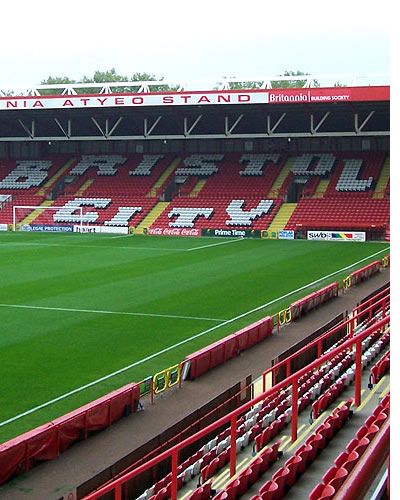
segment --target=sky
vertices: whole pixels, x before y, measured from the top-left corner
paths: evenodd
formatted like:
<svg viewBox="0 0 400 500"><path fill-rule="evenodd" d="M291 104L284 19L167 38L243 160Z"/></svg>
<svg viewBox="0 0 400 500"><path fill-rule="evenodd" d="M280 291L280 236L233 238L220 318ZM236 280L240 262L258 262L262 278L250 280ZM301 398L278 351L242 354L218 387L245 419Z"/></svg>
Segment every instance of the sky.
<svg viewBox="0 0 400 500"><path fill-rule="evenodd" d="M338 0L334 2L285 0L219 1L167 0L102 2L89 0L71 0L67 2L16 0L2 3L0 41L0 89L36 85L49 76L68 76L74 79L93 75L94 71L115 68L119 74L130 75L136 72L151 73L171 81L186 82L198 81L217 82L223 77L260 78L282 74L285 70L302 71L317 74L345 75L349 74L366 75L390 72L390 41L388 25L388 1L374 2L370 1Z"/></svg>

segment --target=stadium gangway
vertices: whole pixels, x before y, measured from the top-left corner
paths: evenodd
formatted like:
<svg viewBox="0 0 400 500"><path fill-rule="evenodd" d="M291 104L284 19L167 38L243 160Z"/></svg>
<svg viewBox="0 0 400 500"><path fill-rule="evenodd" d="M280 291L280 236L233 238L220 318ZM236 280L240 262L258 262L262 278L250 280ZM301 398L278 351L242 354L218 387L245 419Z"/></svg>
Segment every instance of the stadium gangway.
<svg viewBox="0 0 400 500"><path fill-rule="evenodd" d="M171 458L171 500L177 500L177 475L179 451L224 425L230 422L231 437L230 460L230 477L234 476L236 472L236 450L237 428L237 417L267 397L275 395L281 390L291 385L292 389L292 443L297 439L298 403L298 381L300 377L330 360L345 349L355 347L356 351L355 359L356 373L354 386L355 396L355 406L359 406L361 402L362 345L363 340L378 330L383 330L390 322L390 314L383 318L361 332L349 338L345 342L328 353L315 360L305 367L299 370L263 393L189 437L145 463L139 466L125 475L111 482L86 496L83 500L97 500L107 493L114 491L114 500L122 500L122 486L134 477L166 459Z"/></svg>
<svg viewBox="0 0 400 500"><path fill-rule="evenodd" d="M375 312L376 314L377 309L382 311L383 316L385 316L390 299L390 290L385 289L369 300L373 301L378 296L382 297L375 302L358 305L353 311L346 320L343 321L295 352L266 370L262 374L263 388L263 392L265 392L267 388L267 376L271 374L272 376L272 380L275 380L275 376L280 368L285 367L286 369L286 378L292 374L291 369L292 360L296 359L300 355L317 346L317 359L321 357L322 353L323 341L344 328L348 328L349 336L353 336L359 318L364 316L368 313L370 322L374 319L370 315L370 313Z"/></svg>

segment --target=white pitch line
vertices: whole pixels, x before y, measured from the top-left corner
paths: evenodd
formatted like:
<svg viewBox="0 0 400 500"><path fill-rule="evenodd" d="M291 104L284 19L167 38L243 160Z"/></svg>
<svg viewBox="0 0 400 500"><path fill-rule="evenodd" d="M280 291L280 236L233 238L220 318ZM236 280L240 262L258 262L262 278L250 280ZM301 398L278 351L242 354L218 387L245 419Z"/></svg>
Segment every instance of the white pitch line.
<svg viewBox="0 0 400 500"><path fill-rule="evenodd" d="M387 247L347 266L299 288L281 296L253 309L243 313L233 318L192 336L177 343L161 350L131 364L91 382L68 392L42 404L28 410L20 414L10 418L0 423L0 428L17 420L53 404L75 394L100 383L126 371L134 367L142 364L191 341L207 334L229 324L260 310L319 283L333 276L349 269L383 252L388 251L389 247Z"/></svg>
<svg viewBox="0 0 400 500"><path fill-rule="evenodd" d="M243 241L245 239L243 238L237 238L237 239L226 241L221 242L212 244L195 247L185 250L188 252L202 249L217 246L231 243L235 243L239 241Z"/></svg>
<svg viewBox="0 0 400 500"><path fill-rule="evenodd" d="M162 314L150 313L130 312L120 311L98 310L84 309L66 308L45 306L40 306L17 304L6 304L0 303L0 307L7 308L16 308L40 310L55 311L79 313L83 313L111 315L121 315L134 316L153 317L177 319L197 320L217 322L222 322L227 320L218 318L198 317L177 315Z"/></svg>
<svg viewBox="0 0 400 500"><path fill-rule="evenodd" d="M185 249L177 248L171 248L149 247L125 246L103 245L98 246L94 245L68 245L56 243L27 242L8 242L2 244L3 248L5 246L15 247L24 246L38 246L53 247L72 248L70 249L79 248L85 248L92 249L96 248L96 250L103 249L117 249L140 250L149 250L160 251L185 252Z"/></svg>

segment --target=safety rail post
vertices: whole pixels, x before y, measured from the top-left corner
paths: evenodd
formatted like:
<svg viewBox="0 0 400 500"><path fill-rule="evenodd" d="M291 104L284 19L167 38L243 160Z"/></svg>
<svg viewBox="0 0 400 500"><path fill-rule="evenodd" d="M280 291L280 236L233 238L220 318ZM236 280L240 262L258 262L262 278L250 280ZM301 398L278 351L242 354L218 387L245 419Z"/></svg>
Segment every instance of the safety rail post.
<svg viewBox="0 0 400 500"><path fill-rule="evenodd" d="M154 402L154 383L153 378L152 376L150 383L150 397L151 403L153 406Z"/></svg>
<svg viewBox="0 0 400 500"><path fill-rule="evenodd" d="M319 339L317 345L317 358L319 358L322 354L322 341L323 340Z"/></svg>
<svg viewBox="0 0 400 500"><path fill-rule="evenodd" d="M286 367L286 377L289 377L291 374L291 358L288 358L285 365Z"/></svg>
<svg viewBox="0 0 400 500"><path fill-rule="evenodd" d="M291 437L292 443L296 441L297 439L297 435L298 413L298 379L299 378L295 377L292 382L292 406L291 433Z"/></svg>
<svg viewBox="0 0 400 500"><path fill-rule="evenodd" d="M233 415L230 422L231 427L231 431L230 454L230 477L234 476L236 472L236 450L237 428L237 416Z"/></svg>
<svg viewBox="0 0 400 500"><path fill-rule="evenodd" d="M354 392L355 390L354 399L354 403L356 407L360 406L361 402L361 391L362 369L362 345L361 340L356 340L355 371L355 383Z"/></svg>
<svg viewBox="0 0 400 500"><path fill-rule="evenodd" d="M178 449L174 449L172 453L171 476L171 500L176 500L177 498L177 481L178 459Z"/></svg>
<svg viewBox="0 0 400 500"><path fill-rule="evenodd" d="M178 452L196 441L200 438L208 435L222 426L231 422L234 416L238 416L267 397L278 394L280 390L289 386L294 382L295 388L299 378L334 357L345 349L350 348L359 341L361 350L361 341L379 329L381 329L390 322L390 315L379 320L373 325L358 333L356 337L345 340L345 342L328 353L322 355L320 359L316 359L290 376L289 378L277 383L275 386L251 400L244 403L230 413L214 421L201 430L193 434L174 445L169 449L162 452L144 464L136 467L134 469L101 487L85 496L85 500L91 500L98 499L106 493L116 489L119 485L124 483L137 476L167 458L172 457L173 453ZM292 397L292 413L293 411L293 404L297 402L295 393Z"/></svg>
<svg viewBox="0 0 400 500"><path fill-rule="evenodd" d="M118 483L115 488L114 497L115 500L121 500L122 498L121 485L122 484Z"/></svg>

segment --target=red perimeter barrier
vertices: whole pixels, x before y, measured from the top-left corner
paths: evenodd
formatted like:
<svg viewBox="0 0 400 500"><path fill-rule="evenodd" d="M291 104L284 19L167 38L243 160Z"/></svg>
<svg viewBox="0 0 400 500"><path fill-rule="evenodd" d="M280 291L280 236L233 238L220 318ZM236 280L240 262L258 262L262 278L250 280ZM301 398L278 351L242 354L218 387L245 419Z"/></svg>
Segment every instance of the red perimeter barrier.
<svg viewBox="0 0 400 500"><path fill-rule="evenodd" d="M106 428L123 416L136 411L140 397L140 390L139 385L131 383L65 415L53 421L8 441L0 446L0 485L13 475L26 471L34 466L36 462L54 459L74 442L88 437L89 432L97 431Z"/></svg>
<svg viewBox="0 0 400 500"><path fill-rule="evenodd" d="M379 272L382 266L382 262L379 260L377 260L350 274L349 276L351 280L351 286L355 285L361 281L368 278L372 275Z"/></svg>
<svg viewBox="0 0 400 500"><path fill-rule="evenodd" d="M273 326L273 322L272 317L268 316L214 343L196 352L186 356L183 365L190 366L188 378L192 380L202 375L213 368L236 356L241 352L260 342L272 334Z"/></svg>
<svg viewBox="0 0 400 500"><path fill-rule="evenodd" d="M303 314L308 312L312 309L329 300L334 297L338 297L339 287L339 282L335 282L319 290L314 292L299 300L295 302L290 305L291 312L291 316L294 320L299 317Z"/></svg>

